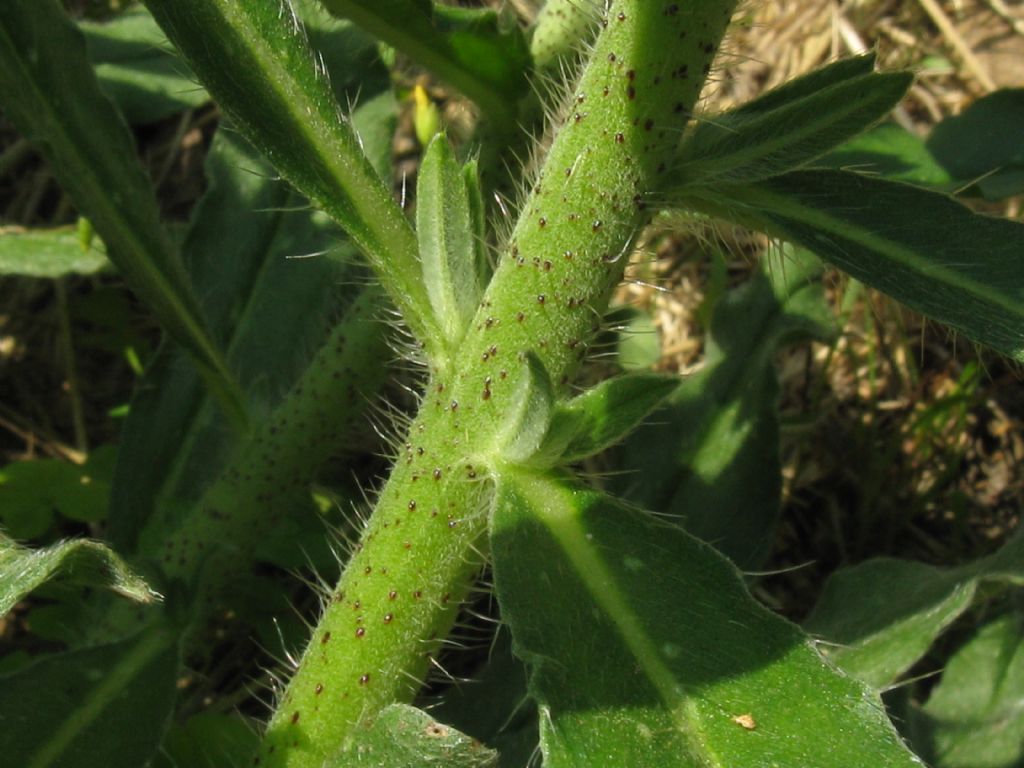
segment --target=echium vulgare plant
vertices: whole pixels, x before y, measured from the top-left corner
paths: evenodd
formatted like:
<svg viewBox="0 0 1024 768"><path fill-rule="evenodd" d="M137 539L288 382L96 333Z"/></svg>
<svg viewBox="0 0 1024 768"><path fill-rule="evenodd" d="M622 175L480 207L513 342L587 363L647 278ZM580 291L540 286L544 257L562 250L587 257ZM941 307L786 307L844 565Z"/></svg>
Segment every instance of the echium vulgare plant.
<svg viewBox="0 0 1024 768"><path fill-rule="evenodd" d="M77 540L34 549L3 539L0 594L5 611L53 575L74 576L51 599L78 602L60 654L6 662L0 694L0 754L18 766L258 765L263 767L432 766L909 766L922 764L890 720L879 694L926 654L936 636L970 605L979 583L1018 584L1022 564L1016 540L989 559L954 570L897 574L927 583L878 610L864 596L894 591L892 570L836 580L804 631L752 599L741 572L762 562L780 495L772 353L793 337L828 338L813 254L1014 359L1024 360L1020 224L977 215L942 193L842 169L831 153L887 114L910 85L909 73L876 73L872 55L838 62L720 115L701 115L699 100L737 4L734 0L550 0L526 31L500 13L417 1L148 0L130 21L160 28L172 46L155 53L189 70L226 116L208 159L209 187L180 246L165 231L120 114L130 102L89 65L110 27L69 22L55 0L11 0L0 19L0 99L11 122L34 143L105 245L110 259L169 334L139 386L122 441L107 520L109 544ZM584 388L574 384L607 323L609 303L643 227L666 209L731 220L801 247L720 302L705 372L691 379L630 372ZM414 222L393 195L387 179L389 90L378 47L343 17L425 66L478 104L482 117L476 137L457 150L442 133L430 139L419 166ZM394 348L421 366L414 414L392 407L392 465L362 520L334 520L348 543L332 550L309 492L325 466L359 441L368 403L380 397ZM223 639L288 624L288 593L267 575L268 564L296 569L308 558L334 583L322 583L316 626L280 632L303 649L276 671L270 719L253 730L232 707L252 704L243 684L218 670L240 661ZM446 664L477 591L493 590L500 629L475 681L425 691L430 671ZM626 473L601 483L583 478L580 463L628 439L615 456ZM533 156L513 222L506 221L508 170L523 153ZM359 252L372 272L325 254L338 250ZM78 599L69 583L114 587ZM347 115L338 104L357 93L362 105ZM537 140L539 114L547 114L549 138Z"/></svg>

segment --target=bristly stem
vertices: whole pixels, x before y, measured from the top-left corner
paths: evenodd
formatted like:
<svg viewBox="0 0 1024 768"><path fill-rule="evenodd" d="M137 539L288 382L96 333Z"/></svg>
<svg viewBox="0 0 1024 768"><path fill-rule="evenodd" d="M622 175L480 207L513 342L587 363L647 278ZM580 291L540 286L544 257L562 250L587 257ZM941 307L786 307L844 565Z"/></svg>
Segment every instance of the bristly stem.
<svg viewBox="0 0 1024 768"><path fill-rule="evenodd" d="M547 0L539 12L535 22L530 42L530 49L534 64L538 71L552 71L560 64L581 51L582 46L590 41L596 26L596 13L592 8L582 5L576 0Z"/></svg>
<svg viewBox="0 0 1024 768"><path fill-rule="evenodd" d="M384 299L376 286L369 286L350 304L304 372L271 413L258 423L188 515L172 514L154 518L140 535L139 551L157 562L164 579L180 581L197 590L198 615L208 618L231 601L227 597L252 565L254 550L261 541L277 534L286 517L302 509L309 485L328 458L343 448L342 441L357 431L357 424L364 418L367 404L379 393L389 369L379 362L388 352L388 328L378 315Z"/></svg>
<svg viewBox="0 0 1024 768"><path fill-rule="evenodd" d="M434 373L372 516L270 722L257 762L261 766L319 768L355 742L359 728L390 702L412 700L475 577L482 559L494 476L496 431L508 420L516 389L527 374L526 353L533 352L563 392L599 326L611 292L622 276L632 240L647 217L645 199L658 187L695 103L736 2L732 0L681 3L644 0L621 0L611 3L589 61L572 94L572 103L506 246L492 282L447 374Z"/></svg>
<svg viewBox="0 0 1024 768"><path fill-rule="evenodd" d="M176 505L160 505L139 532L134 549L134 563L164 594L181 593L188 596L191 621L183 647L188 655L203 651L197 644L207 642L210 621L237 607L240 581L250 576L259 544L280 534L288 517L306 512L309 502L309 486L325 463L345 448L364 420L368 404L378 397L390 369L379 362L389 354L389 327L379 316L384 299L378 287L369 285L350 303L298 380L270 413L256 423L234 451L225 466L186 513ZM100 644L120 639L153 618L126 601L110 601L104 596L101 609L94 613L87 641Z"/></svg>

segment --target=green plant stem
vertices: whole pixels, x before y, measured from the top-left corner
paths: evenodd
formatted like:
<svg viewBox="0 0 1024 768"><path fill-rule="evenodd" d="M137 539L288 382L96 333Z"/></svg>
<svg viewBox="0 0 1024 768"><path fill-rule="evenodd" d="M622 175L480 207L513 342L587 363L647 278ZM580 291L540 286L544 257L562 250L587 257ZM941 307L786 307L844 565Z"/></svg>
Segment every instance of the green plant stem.
<svg viewBox="0 0 1024 768"><path fill-rule="evenodd" d="M23 161L30 157L33 153L33 149L31 143L24 139L19 138L11 142L0 154L0 178L5 178L19 167Z"/></svg>
<svg viewBox="0 0 1024 768"><path fill-rule="evenodd" d="M633 238L646 218L645 196L657 188L699 92L735 3L730 0L686 5L638 0L612 2L590 61L572 93L572 104L527 200L495 274L448 377L433 376L371 518L270 723L260 753L259 766L320 767L336 752L351 746L361 724L369 722L388 703L413 699L482 562L499 431L507 427L516 390L527 376L526 353L533 351L562 390L584 357L611 292L621 278Z"/></svg>
<svg viewBox="0 0 1024 768"><path fill-rule="evenodd" d="M359 139L334 98L325 74L320 72L297 17L289 17L281 4L244 0L147 0L146 4L162 29L233 122L234 127L258 148L294 186L338 222L368 258L384 288L414 335L430 349L431 340L439 337L420 275L415 234L408 220L361 150Z"/></svg>
<svg viewBox="0 0 1024 768"><path fill-rule="evenodd" d="M363 419L366 406L382 387L388 369L379 362L389 353L386 325L378 316L383 298L377 288L368 288L353 302L298 381L271 414L259 424L190 513L180 521L173 509L154 519L140 537L139 552L158 561L163 578L192 585L202 600L201 613L207 614L219 607L251 564L253 550L261 540L274 535L275 527L290 515L309 506L309 485L326 460L343 450L343 442Z"/></svg>
<svg viewBox="0 0 1024 768"><path fill-rule="evenodd" d="M64 355L69 397L71 402L72 419L76 450L86 455L89 449L88 438L83 411L69 312L66 282L64 278L58 278L54 281L62 350Z"/></svg>
<svg viewBox="0 0 1024 768"><path fill-rule="evenodd" d="M371 286L353 302L301 376L274 411L253 429L221 472L186 515L173 505L160 506L140 534L134 561L164 593L186 593L193 620L186 642L186 651L195 651L209 620L236 601L240 580L249 575L260 540L276 535L275 528L292 514L309 514L309 486L327 459L340 453L364 418L366 406L379 394L389 370L379 362L389 353L387 324L379 318L383 296ZM124 602L105 601L92 623L89 643L109 642L152 618Z"/></svg>
<svg viewBox="0 0 1024 768"><path fill-rule="evenodd" d="M515 198L521 183L517 175L520 165L519 158L529 155L531 143L543 134L544 112L542 93L549 91L551 79L559 77L561 72L577 71L576 59L592 41L598 30L598 14L585 8L575 0L549 0L539 12L531 34L530 49L533 66L532 79L535 86L519 99L515 120L502 122L482 122L478 128L476 142L480 147L479 167L486 192L484 199L490 201L495 191L499 197Z"/></svg>
<svg viewBox="0 0 1024 768"><path fill-rule="evenodd" d="M548 0L538 14L534 27L530 43L530 49L535 68L539 71L550 71L576 54L581 52L583 46L589 42L595 27L596 13L575 0Z"/></svg>

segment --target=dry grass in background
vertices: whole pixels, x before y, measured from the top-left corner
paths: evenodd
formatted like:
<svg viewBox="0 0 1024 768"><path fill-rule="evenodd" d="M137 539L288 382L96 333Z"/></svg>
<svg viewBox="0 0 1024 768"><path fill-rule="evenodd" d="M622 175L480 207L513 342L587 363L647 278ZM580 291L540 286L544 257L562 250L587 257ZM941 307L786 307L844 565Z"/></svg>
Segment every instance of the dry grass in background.
<svg viewBox="0 0 1024 768"><path fill-rule="evenodd" d="M996 547L1018 523L1022 504L1024 444L1024 387L1018 367L982 350L874 293L833 274L829 294L843 331L834 347L816 344L783 353L778 363L783 389L784 516L772 568L794 569L762 582L771 599L796 618L811 606L825 575L836 567L883 553L946 564L971 559ZM1024 3L998 0L776 0L750 3L724 50L708 107L711 112L749 100L765 90L840 57L875 50L882 69L908 68L918 73L914 86L892 117L904 127L923 136L937 123L999 87L1024 87ZM693 244L663 245L654 269L663 273L668 292L635 285L626 289L633 301L652 308L663 339L663 368L686 371L700 365L703 332L697 317L704 284L704 262L691 260ZM751 235L718 231L717 237L737 274L749 269ZM992 212L1019 218L1020 198Z"/></svg>

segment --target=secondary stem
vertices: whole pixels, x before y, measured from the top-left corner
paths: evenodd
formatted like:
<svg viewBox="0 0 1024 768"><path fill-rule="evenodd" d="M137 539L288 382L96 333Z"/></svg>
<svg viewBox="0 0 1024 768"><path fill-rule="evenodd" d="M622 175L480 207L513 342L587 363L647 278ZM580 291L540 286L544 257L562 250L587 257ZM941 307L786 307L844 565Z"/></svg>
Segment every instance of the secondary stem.
<svg viewBox="0 0 1024 768"><path fill-rule="evenodd" d="M645 196L657 188L697 98L735 1L677 3L623 0L611 4L590 60L574 90L567 117L534 184L493 279L447 379L433 376L372 516L269 725L257 765L321 768L331 756L351 745L359 728L391 701L411 701L478 570L491 498L491 454L495 429L507 421L513 393L525 370L525 353L534 351L560 389L565 387L598 328L611 291L621 278L631 241L645 219Z"/></svg>
<svg viewBox="0 0 1024 768"><path fill-rule="evenodd" d="M147 0L146 4L160 26L244 136L269 158L282 175L341 225L375 268L381 283L413 332L422 340L437 337L426 292L419 278L416 237L408 220L361 150L359 139L338 106L325 74L321 73L298 20L286 14L287 4L233 0Z"/></svg>

